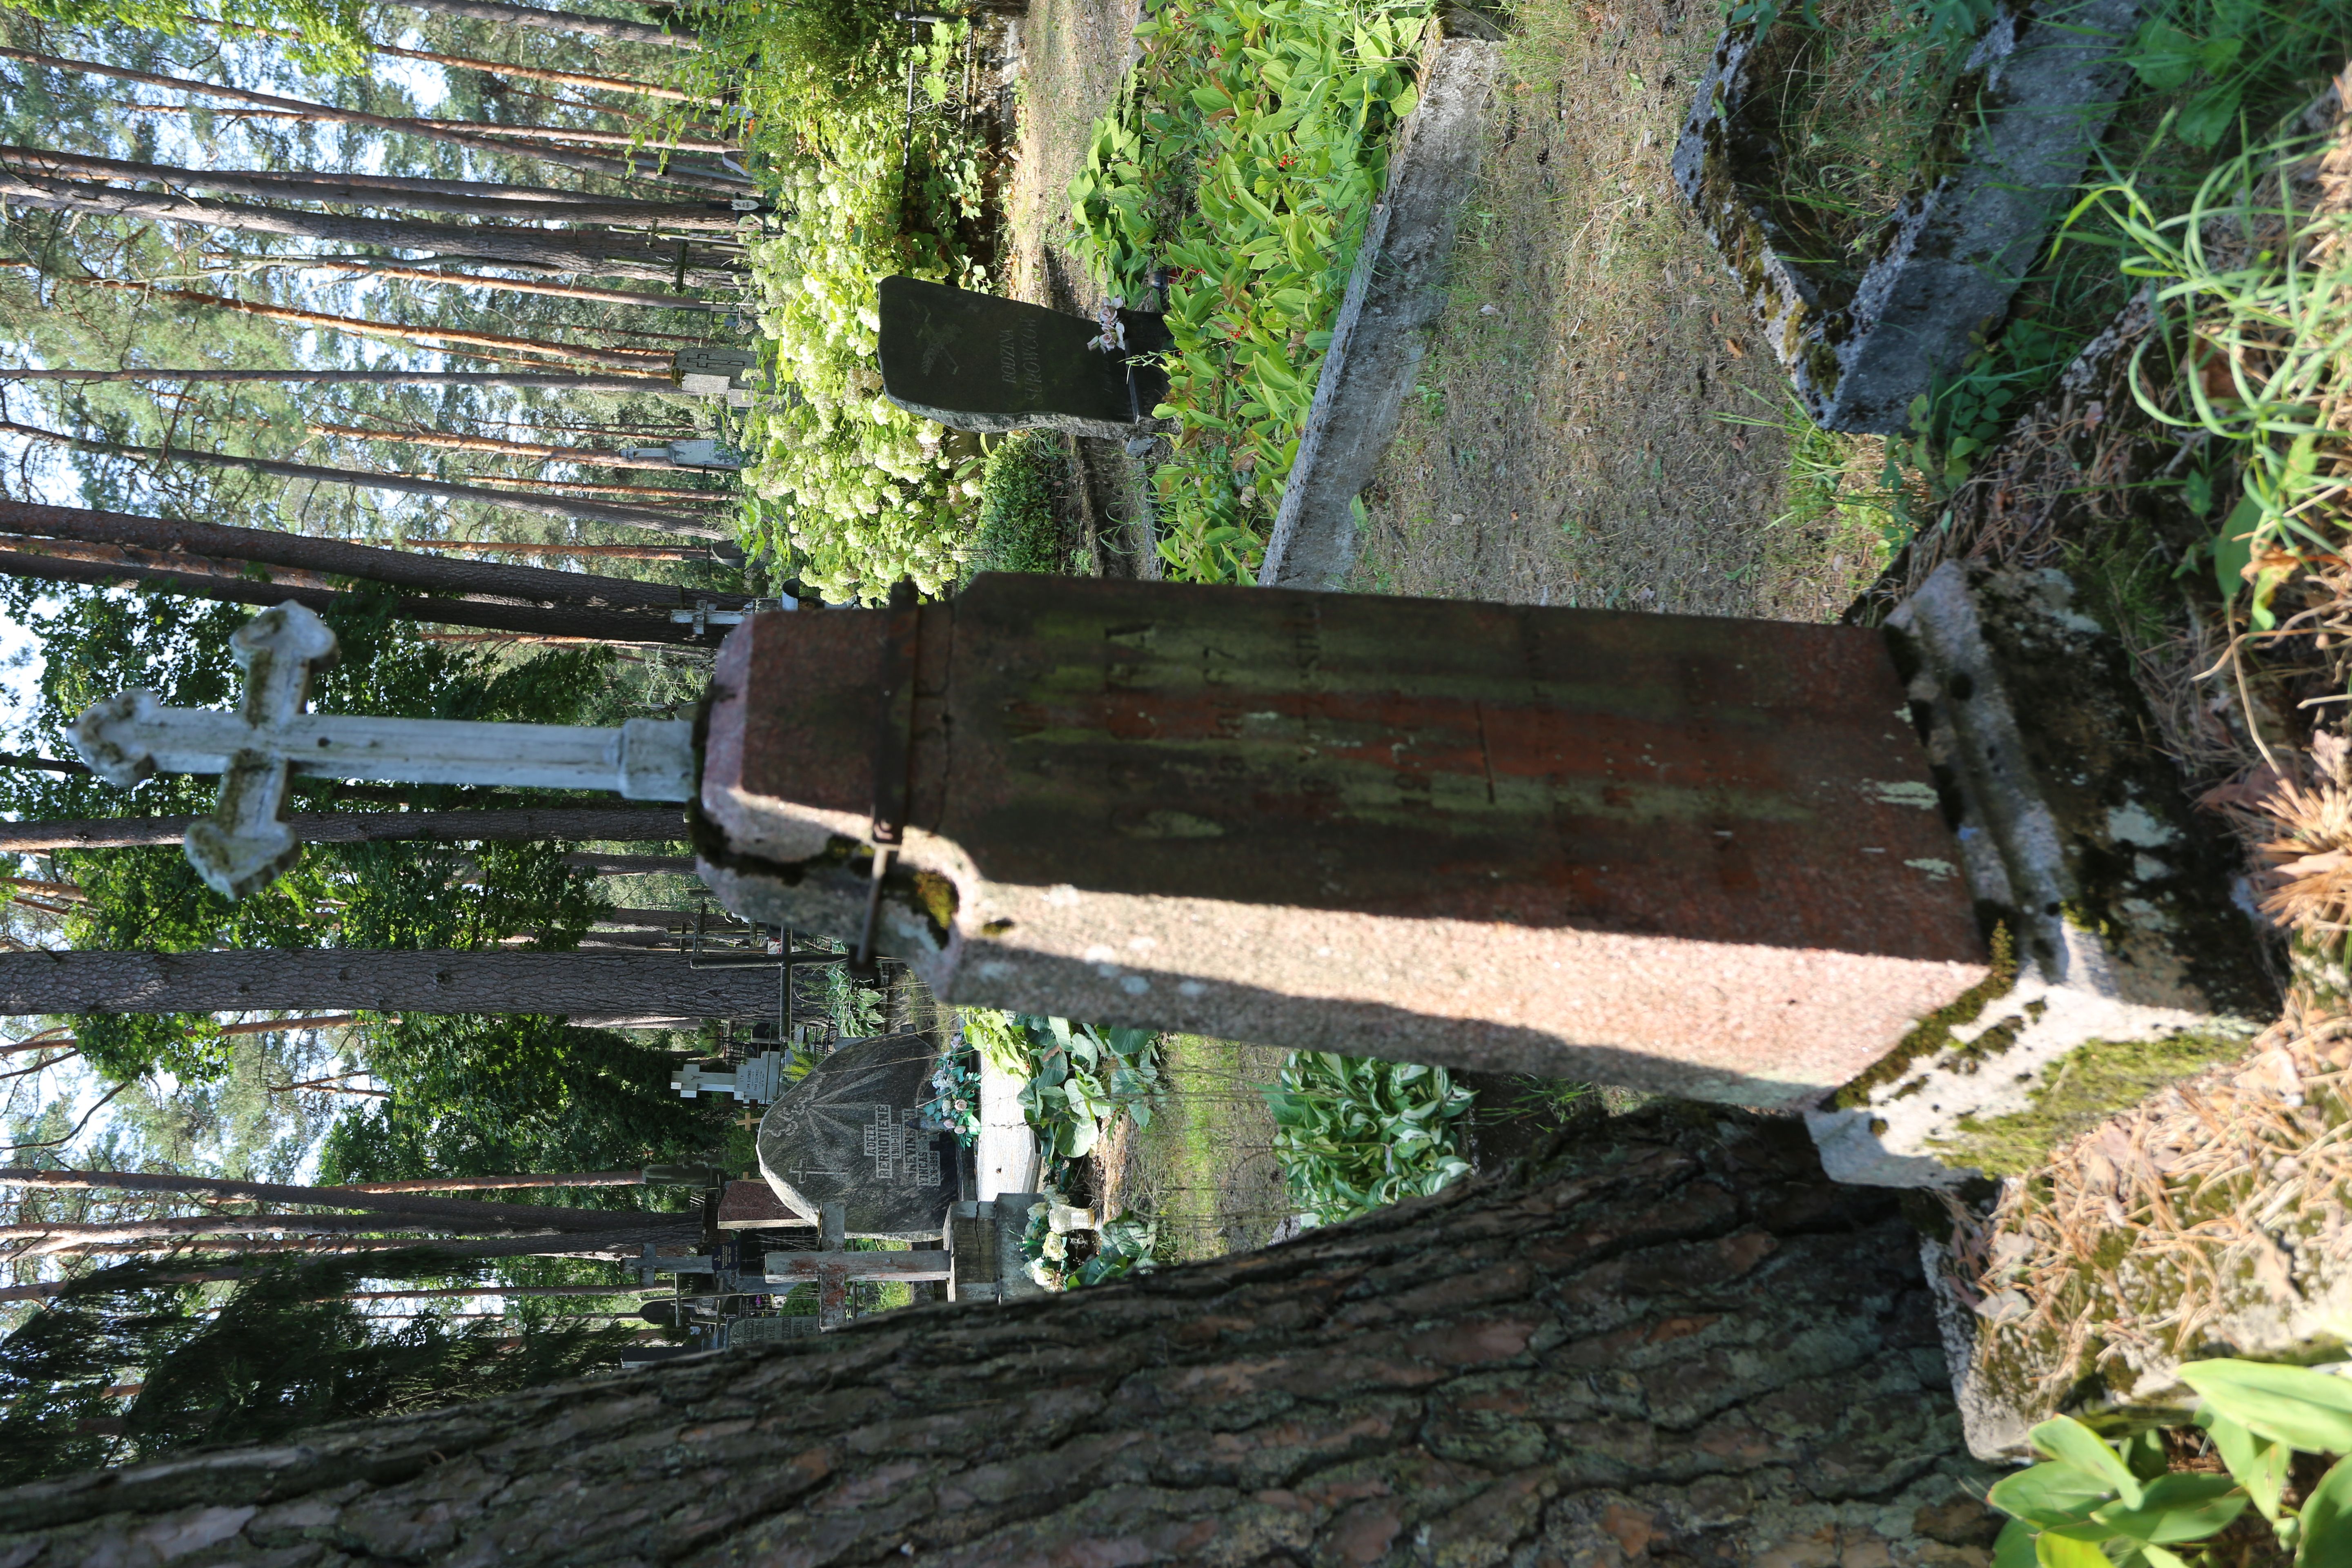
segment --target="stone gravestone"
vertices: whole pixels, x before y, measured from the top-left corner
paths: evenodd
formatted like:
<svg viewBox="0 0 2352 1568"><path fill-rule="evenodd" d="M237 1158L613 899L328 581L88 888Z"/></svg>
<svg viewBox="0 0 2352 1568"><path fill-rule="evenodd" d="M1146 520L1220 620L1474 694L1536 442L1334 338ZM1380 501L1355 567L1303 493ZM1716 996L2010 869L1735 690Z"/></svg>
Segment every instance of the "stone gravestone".
<svg viewBox="0 0 2352 1568"><path fill-rule="evenodd" d="M1158 317L1140 312L1120 312L1129 348L1127 354L1089 347L1104 331L1097 322L1038 306L903 277L883 279L879 292L879 357L886 395L901 408L955 428L989 435L1035 426L1119 440L1131 436L1166 394L1166 376L1154 364L1129 363L1166 348L1166 337Z"/></svg>
<svg viewBox="0 0 2352 1568"><path fill-rule="evenodd" d="M938 1237L948 1206L960 1195L958 1145L952 1134L926 1129L919 1121L939 1059L938 1047L920 1036L901 1036L845 1044L824 1058L776 1102L761 1123L757 1143L761 1173L787 1206L812 1223L826 1203L845 1205L845 1233L848 1237L908 1239Z"/></svg>

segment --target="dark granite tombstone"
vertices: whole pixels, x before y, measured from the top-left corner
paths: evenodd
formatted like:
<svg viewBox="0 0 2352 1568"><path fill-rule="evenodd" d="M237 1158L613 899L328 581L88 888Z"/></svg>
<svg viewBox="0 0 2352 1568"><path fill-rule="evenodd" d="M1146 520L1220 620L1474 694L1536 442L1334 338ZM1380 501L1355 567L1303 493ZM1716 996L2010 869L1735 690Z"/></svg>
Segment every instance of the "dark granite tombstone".
<svg viewBox="0 0 2352 1568"><path fill-rule="evenodd" d="M1128 344L1126 353L1088 347L1103 331L1098 322L1038 306L903 277L883 279L879 289L879 357L886 395L902 408L955 428L986 434L1042 426L1108 438L1128 438L1166 394L1166 375L1153 363L1135 362L1166 348L1161 318L1143 312L1119 312Z"/></svg>
<svg viewBox="0 0 2352 1568"><path fill-rule="evenodd" d="M846 1044L824 1059L774 1104L763 1120L756 1141L761 1173L783 1203L808 1222L817 1220L824 1204L844 1203L847 1237L911 1239L938 1237L946 1208L961 1194L955 1137L918 1125L919 1110L934 1094L929 1082L940 1059L936 1046L920 1036L900 1036Z"/></svg>

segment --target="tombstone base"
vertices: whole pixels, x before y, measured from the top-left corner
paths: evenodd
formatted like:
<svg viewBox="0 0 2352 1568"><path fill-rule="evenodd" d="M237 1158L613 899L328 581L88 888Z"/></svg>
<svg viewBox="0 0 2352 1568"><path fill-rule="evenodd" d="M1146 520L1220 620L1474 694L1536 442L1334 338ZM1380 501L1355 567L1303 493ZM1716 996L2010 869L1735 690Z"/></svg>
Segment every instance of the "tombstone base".
<svg viewBox="0 0 2352 1568"><path fill-rule="evenodd" d="M2075 603L2072 584L2056 570L1994 570L1952 563L1943 566L1888 622L1981 918L1995 929L1996 973L1923 1022L1894 1052L1807 1117L1829 1175L1841 1182L1900 1187L1956 1185L1978 1174L2027 1171L2050 1149L2170 1082L2233 1058L2276 1010L2251 921L2231 899L2231 872L2210 825L2197 823L2114 637Z"/></svg>

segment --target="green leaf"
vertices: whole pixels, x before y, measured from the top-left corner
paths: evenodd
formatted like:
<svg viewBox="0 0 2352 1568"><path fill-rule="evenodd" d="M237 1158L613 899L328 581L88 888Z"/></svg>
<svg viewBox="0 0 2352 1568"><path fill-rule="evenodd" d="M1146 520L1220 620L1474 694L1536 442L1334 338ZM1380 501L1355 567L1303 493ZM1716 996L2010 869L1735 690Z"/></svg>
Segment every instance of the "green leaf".
<svg viewBox="0 0 2352 1568"><path fill-rule="evenodd" d="M2242 1424L2207 1406L2200 1408L2197 1416L2236 1482L2246 1490L2258 1511L2274 1523L2279 1518L2283 1491L2293 1451L2285 1445L2258 1437Z"/></svg>
<svg viewBox="0 0 2352 1568"><path fill-rule="evenodd" d="M2263 510L2259 500L2250 495L2241 500L2217 534L2212 548L2216 579L2225 603L2232 602L2247 586L2243 572L2252 563L2254 533L2261 521Z"/></svg>
<svg viewBox="0 0 2352 1568"><path fill-rule="evenodd" d="M2042 1568L2113 1568L2099 1544L2074 1540L2046 1531L2034 1540L2036 1560Z"/></svg>
<svg viewBox="0 0 2352 1568"><path fill-rule="evenodd" d="M2143 1500L2142 1484L2114 1449L2091 1428L2072 1417L2059 1416L2035 1426L2029 1435L2031 1445L2037 1450L2094 1479L2102 1480L2131 1508L2140 1507Z"/></svg>
<svg viewBox="0 0 2352 1568"><path fill-rule="evenodd" d="M1987 1500L1992 1506L2014 1517L2045 1528L2080 1523L2115 1495L2115 1488L2068 1465L2044 1462L2005 1478L1990 1489Z"/></svg>
<svg viewBox="0 0 2352 1568"><path fill-rule="evenodd" d="M2221 1359L2184 1364L2179 1374L2218 1413L2238 1422L2256 1435L2305 1451L2339 1454L2352 1452L2352 1382L2304 1368Z"/></svg>
<svg viewBox="0 0 2352 1568"><path fill-rule="evenodd" d="M2116 1504L2097 1510L2092 1520L2137 1542L2166 1544L2201 1539L2225 1529L2248 1506L2249 1500L2227 1476L2175 1473L2161 1477L2147 1484L2142 1503L2137 1509Z"/></svg>
<svg viewBox="0 0 2352 1568"><path fill-rule="evenodd" d="M2300 1509L2301 1538L2296 1552L2296 1568L2352 1568L2352 1462L2340 1461L2331 1468Z"/></svg>

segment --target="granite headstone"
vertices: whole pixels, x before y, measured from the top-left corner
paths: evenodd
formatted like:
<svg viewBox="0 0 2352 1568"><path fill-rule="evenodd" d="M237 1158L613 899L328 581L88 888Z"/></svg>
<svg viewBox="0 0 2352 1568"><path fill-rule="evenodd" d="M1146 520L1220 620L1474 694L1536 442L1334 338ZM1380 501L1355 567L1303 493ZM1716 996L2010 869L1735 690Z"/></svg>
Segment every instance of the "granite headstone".
<svg viewBox="0 0 2352 1568"><path fill-rule="evenodd" d="M939 1063L938 1047L925 1037L908 1035L845 1044L822 1060L768 1110L756 1139L761 1173L785 1205L806 1221L818 1221L822 1205L836 1202L845 1205L845 1236L912 1240L939 1236L947 1206L960 1194L958 1145L952 1134L921 1125L921 1109L935 1095L930 1081Z"/></svg>
<svg viewBox="0 0 2352 1568"><path fill-rule="evenodd" d="M1120 311L1126 353L1090 347L1104 332L1099 322L1031 304L902 277L890 277L879 284L879 359L886 394L897 405L954 428L986 434L1038 426L1114 439L1129 438L1166 394L1167 376L1147 357L1165 349L1167 339L1159 316Z"/></svg>

